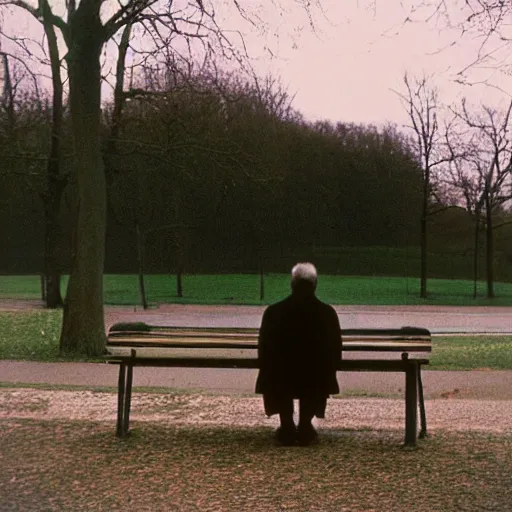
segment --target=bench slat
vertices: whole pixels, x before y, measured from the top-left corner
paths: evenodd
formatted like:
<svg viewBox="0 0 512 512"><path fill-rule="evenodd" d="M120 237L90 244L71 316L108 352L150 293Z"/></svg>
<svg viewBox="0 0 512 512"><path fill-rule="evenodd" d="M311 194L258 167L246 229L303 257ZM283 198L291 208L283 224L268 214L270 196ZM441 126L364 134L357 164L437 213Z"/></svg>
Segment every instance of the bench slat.
<svg viewBox="0 0 512 512"><path fill-rule="evenodd" d="M124 333L109 334L109 344L119 344L131 341L136 341L141 343L152 342L156 343L168 340L181 340L185 341L204 340L224 340L257 343L258 336L254 335L224 334L219 332L205 333L183 333L180 331L176 331L163 334L145 333L134 332ZM364 335L343 335L339 338L344 342L355 341L408 341L411 343L421 343L430 342L430 336L373 335L372 336Z"/></svg>
<svg viewBox="0 0 512 512"><path fill-rule="evenodd" d="M229 350L246 349L256 351L258 346L253 342L239 342L235 343L223 342L218 342L207 340L193 342L176 340L159 343L157 342L137 342L135 339L121 343L109 343L106 349L110 352L116 349L128 348L152 348L160 350L170 349L169 350L184 348L185 349L224 349ZM344 342L342 346L342 352L367 352L371 351L382 352L432 352L432 347L430 343L390 342L367 342L360 341L356 342Z"/></svg>
<svg viewBox="0 0 512 512"><path fill-rule="evenodd" d="M245 349L238 347L238 349L231 349L227 350L214 347L203 347L199 348L193 347L151 347L145 346L136 348L136 358L149 358L164 359L187 358L216 358L214 357L228 359L242 357L253 360L257 360L257 351L253 349ZM122 357L127 358L131 356L132 347L108 347L109 358Z"/></svg>
<svg viewBox="0 0 512 512"><path fill-rule="evenodd" d="M257 340L253 338L229 337L218 336L214 337L206 336L188 336L176 335L161 337L143 337L136 334L132 336L109 338L108 345L114 345L137 344L141 346L149 345L164 346L202 344L200 345L225 344L227 349L230 345L234 347L244 345L257 346Z"/></svg>
<svg viewBox="0 0 512 512"><path fill-rule="evenodd" d="M108 354L113 357L118 356L129 357L132 349L136 349L137 357L153 357L157 358L188 357L193 357L196 355L210 356L212 357L219 356L228 358L233 357L243 356L248 358L257 359L257 349L237 347L228 349L215 347L152 347L148 346L140 347L135 347L123 346L121 347L108 347ZM388 351L381 347L379 351L372 347L362 347L356 346L346 352L375 352L390 353L394 352L399 353L407 352L422 353L428 353L432 349L426 346L423 350L404 350L409 347L388 347Z"/></svg>
<svg viewBox="0 0 512 512"><path fill-rule="evenodd" d="M171 337L193 338L197 337L204 338L241 339L248 339L257 340L258 336L258 332L244 333L229 332L222 330L198 331L186 331L179 329L175 329L173 330L153 332L154 331L147 332L131 331L113 332L109 333L109 337L113 340L137 337L141 339L165 339Z"/></svg>
<svg viewBox="0 0 512 512"><path fill-rule="evenodd" d="M258 369L258 363L257 359L250 359L243 357L234 357L230 358L222 357L176 357L168 358L138 357L135 360L137 366L172 367L198 368L253 369ZM405 371L410 364L427 365L430 363L427 359L409 359L405 360L397 359L393 360L351 359L349 360L343 360L338 368L339 371L347 371L360 372L358 371L400 372ZM111 363L117 363L122 361L131 362L129 356L122 358L112 358Z"/></svg>
<svg viewBox="0 0 512 512"><path fill-rule="evenodd" d="M385 340L381 341L343 341L342 347L342 351L364 351L401 352L432 352L432 346L430 342L423 341L413 342L409 340L402 342Z"/></svg>
<svg viewBox="0 0 512 512"><path fill-rule="evenodd" d="M258 339L259 328L210 327L204 327L200 328L192 327L168 326L151 326L147 325L144 329L129 328L117 329L115 324L109 331L109 338L113 339L137 336L141 338L163 338L177 336L185 338L188 337L197 337L231 339ZM401 340L405 339L414 340L430 340L430 333L427 329L412 327L404 327L400 329L340 329L340 335L343 340L372 339L394 339Z"/></svg>
<svg viewBox="0 0 512 512"><path fill-rule="evenodd" d="M220 329L223 333L244 334L249 334L258 335L259 328L249 327L198 327L176 326L163 326L144 324L135 324L114 324L110 329L109 334L124 333L133 332L141 334L146 333L172 333L176 332L189 333L217 333ZM430 336L430 330L423 328L405 326L400 328L369 328L347 329L341 329L340 332L342 336L360 335L369 337L375 335L380 336L385 335L394 336L398 335L407 336Z"/></svg>

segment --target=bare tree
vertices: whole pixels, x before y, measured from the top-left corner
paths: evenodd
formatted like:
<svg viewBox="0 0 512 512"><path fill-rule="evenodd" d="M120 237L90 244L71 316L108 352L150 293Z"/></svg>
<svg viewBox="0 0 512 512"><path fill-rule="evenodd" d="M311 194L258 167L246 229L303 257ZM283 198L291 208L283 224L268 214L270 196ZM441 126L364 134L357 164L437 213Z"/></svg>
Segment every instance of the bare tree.
<svg viewBox="0 0 512 512"><path fill-rule="evenodd" d="M408 127L414 131L414 149L423 171L422 211L420 225L420 297L427 298L428 253L427 249L428 231L428 218L433 212L431 206L434 187L436 167L448 161L449 157L443 153L443 141L438 119L438 112L440 107L438 95L438 90L430 85L428 78L424 78L410 80L406 72L403 79L406 89L405 93L397 92L412 124Z"/></svg>
<svg viewBox="0 0 512 512"><path fill-rule="evenodd" d="M221 72L213 62L209 66L204 63L195 70L190 66L181 69L171 62L168 68L141 68L143 77L133 80L137 87L130 86L123 94L129 99L125 120L130 124L134 122L141 125L145 137L141 137L139 130L131 130L126 126L116 133L117 161L123 166L123 158L130 154L133 173L128 179L125 166L124 173L115 177L112 197L114 209L135 224L138 238L139 262L144 262L144 241L156 236L163 236L173 241L172 258L177 259L176 276L178 298L183 296L182 274L185 269L188 234L205 220L192 221L190 208L185 208L182 192L194 183L193 188L204 186L206 177L194 168L200 169L206 159L209 163L208 187L213 197L209 214L214 217L231 189L230 184L236 181L266 185L272 194L270 183L278 179L281 171L277 158L282 158L283 148L278 149L277 121L291 120L294 114L289 96L275 80L266 79L260 84L255 76ZM262 136L262 141L251 138L247 147L233 139L232 132L249 133L251 126L253 136ZM256 155L261 144L269 146L270 139L276 146L276 151L268 151L264 159ZM144 282L144 265L139 265L139 284ZM172 178L165 172L158 175L157 168L173 169ZM156 180L160 180L157 190L148 191L148 186ZM127 207L121 199L128 194L134 198ZM259 208L252 212L253 220L258 216ZM148 161L153 161L152 171L148 172ZM162 203L171 211L162 211ZM219 177L215 185L213 175ZM251 209L241 204L240 209ZM263 231L263 224L257 232ZM141 164L137 170L137 161Z"/></svg>
<svg viewBox="0 0 512 512"><path fill-rule="evenodd" d="M14 110L15 107L14 102L15 93L11 79L11 74L8 55L2 52L0 54L2 58L3 83L2 100L2 109L5 111L7 120L7 136L11 137L14 130L15 119Z"/></svg>
<svg viewBox="0 0 512 512"><path fill-rule="evenodd" d="M473 49L465 52L466 59L452 64L451 69L455 72L454 81L462 85L469 86L481 84L500 91L505 94L510 94L508 87L503 85L503 79L507 79L511 76L512 68L511 53L512 37L510 33L510 17L512 13L512 3L507 0L419 0L410 4L404 23L429 23L437 28L452 34L452 41L443 45L436 53L440 53L449 48L460 45L468 45Z"/></svg>
<svg viewBox="0 0 512 512"><path fill-rule="evenodd" d="M105 334L103 308L103 269L105 246L106 212L106 187L103 158L100 141L101 101L101 53L104 46L115 34L125 26L140 21L149 36L161 40L161 45L165 44L165 36L160 35L164 29L167 33L182 32L188 34L187 27L192 29L199 38L203 18L212 15L204 9L201 1L192 6L193 11L185 18L174 10L174 3L170 3L165 7L152 0L140 1L133 0L116 9L106 21L102 20L100 12L104 3L100 0L71 0L66 3L66 17L56 15L47 0L39 0L37 6L21 0L2 0L0 6L11 6L23 9L44 25L49 24L59 29L67 50L66 58L69 82L69 101L75 157L75 169L78 193L77 218L74 238L73 259L66 300L61 337L61 353L78 352L96 355L102 353L105 343Z"/></svg>
<svg viewBox="0 0 512 512"><path fill-rule="evenodd" d="M477 298L477 285L479 270L478 264L479 260L480 232L482 227L483 193L485 180L483 173L478 171L481 167L481 163L476 146L478 142L477 132L470 134L467 129L457 129L452 123L445 133L446 145L451 157L449 164L445 167L443 183L451 189L459 192L459 202L461 198L466 210L474 218L473 263L473 298Z"/></svg>
<svg viewBox="0 0 512 512"><path fill-rule="evenodd" d="M501 75L509 75L512 70L512 63L510 59L510 52L512 44L512 39L509 29L510 17L512 13L512 2L505 0L458 0L458 6L463 8L464 16L454 23L463 37L470 37L479 42L476 55L465 67L458 71L460 82L474 84L474 80L468 78L468 72L476 68L484 72L483 82L494 87L500 87L491 79L491 73L497 69ZM454 10L447 9L448 17L453 19Z"/></svg>
<svg viewBox="0 0 512 512"><path fill-rule="evenodd" d="M219 3L209 0L159 2L155 0L129 0L120 4L98 0L68 0L65 4L65 15L59 16L46 0L38 0L36 4L26 0L0 0L0 6L21 9L43 24L49 23L59 30L67 52L65 56L69 81L69 103L75 159L74 166L77 183L77 211L72 264L65 305L60 345L62 353L77 352L95 355L102 353L106 342L103 303L103 269L105 250L106 212L106 182L100 136L101 108L101 56L106 43L127 25L137 25L141 38L151 49L153 55L165 53L169 48L181 50L177 40L181 41L181 48L193 55L191 41L200 41L204 51L220 51L235 60L240 54L219 26L214 8ZM232 4L245 19L250 19L251 13L238 2L233 0ZM298 4L310 15L312 2L299 0Z"/></svg>
<svg viewBox="0 0 512 512"><path fill-rule="evenodd" d="M44 214L44 278L43 282L44 290L43 296L47 307L54 308L63 305L60 288L59 249L58 241L59 237L61 201L68 179L67 175L61 172L61 157L63 117L64 108L63 101L63 83L61 75L61 61L57 36L55 28L49 19L49 13L43 6L41 10L41 21L45 36L46 43L39 43L28 37L11 37L11 41L22 53L22 57L16 56L17 62L24 65L25 73L29 75L35 85L36 103L41 103L39 88L40 75L34 69L46 67L47 62L51 69L52 98L51 107L45 109L51 113L51 124L50 144L46 164L46 181L44 191L40 193ZM31 46L37 46L40 55L35 56ZM4 30L0 30L0 34L9 41ZM6 67L6 77L10 76ZM5 54L4 64L7 65L6 58ZM10 113L14 116L14 110Z"/></svg>
<svg viewBox="0 0 512 512"><path fill-rule="evenodd" d="M46 172L47 185L43 197L45 221L45 237L44 266L45 298L46 306L50 308L58 307L63 305L60 285L61 277L58 260L58 252L59 220L62 198L68 182L68 175L63 173L61 168L64 103L63 102L63 83L61 75L61 61L55 28L51 20L50 12L43 6L42 13L42 20L47 42L51 70L52 84L52 109L51 132L51 143Z"/></svg>
<svg viewBox="0 0 512 512"><path fill-rule="evenodd" d="M465 164L469 166L469 173L463 171L462 162L458 162L460 181L466 196L466 202L472 202L477 223L482 213L485 217L486 251L486 257L487 297L494 298L494 230L500 226L495 225L494 219L496 212L504 203L512 198L511 176L512 170L512 139L509 134L512 109L512 100L508 105L506 109L502 111L483 105L479 113L469 112L467 101L463 100L457 116L469 129L469 144L471 148L463 159Z"/></svg>

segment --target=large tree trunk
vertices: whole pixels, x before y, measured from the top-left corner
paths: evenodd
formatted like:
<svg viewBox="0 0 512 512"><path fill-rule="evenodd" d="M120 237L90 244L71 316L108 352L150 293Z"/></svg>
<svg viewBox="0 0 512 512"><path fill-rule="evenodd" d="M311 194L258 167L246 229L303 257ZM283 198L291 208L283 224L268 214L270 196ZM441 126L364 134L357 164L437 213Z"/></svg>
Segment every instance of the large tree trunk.
<svg viewBox="0 0 512 512"><path fill-rule="evenodd" d="M53 96L52 101L52 123L51 146L47 167L47 189L44 198L45 230L45 254L44 269L45 303L47 308L57 308L63 305L60 283L61 279L58 254L59 250L59 241L60 211L62 196L67 184L67 178L61 177L60 159L62 132L63 102L63 88L60 73L60 60L56 35L53 25L45 19L44 25L48 43L52 73Z"/></svg>
<svg viewBox="0 0 512 512"><path fill-rule="evenodd" d="M100 54L103 44L103 34L99 14L100 2L82 1L70 21L68 47L68 58L70 103L78 196L73 260L66 298L60 344L61 353L76 353L99 356L104 350L106 341L103 300L103 274L106 226L106 184L100 142L100 101L101 97Z"/></svg>
<svg viewBox="0 0 512 512"><path fill-rule="evenodd" d="M58 254L59 250L59 217L62 194L65 185L58 183L54 184L48 183L48 195L45 201L45 244L44 267L45 303L47 308L54 308L61 307L63 303L60 284L61 280L60 267Z"/></svg>

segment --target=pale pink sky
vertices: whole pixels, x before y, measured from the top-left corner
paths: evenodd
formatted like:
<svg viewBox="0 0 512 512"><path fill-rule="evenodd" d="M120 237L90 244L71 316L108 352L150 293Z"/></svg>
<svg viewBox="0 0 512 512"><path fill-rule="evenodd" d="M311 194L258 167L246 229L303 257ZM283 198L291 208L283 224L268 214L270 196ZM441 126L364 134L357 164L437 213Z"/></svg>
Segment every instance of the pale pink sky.
<svg viewBox="0 0 512 512"><path fill-rule="evenodd" d="M472 37L462 41L457 31L436 28L434 24L421 22L402 24L410 12L406 4L419 4L419 0L400 1L375 0L376 10L364 8L365 0L322 0L328 20L319 19L319 30L317 35L306 29L300 33L296 49L291 49L287 40L285 27L279 32L279 58L259 63L262 70L271 69L281 75L285 84L289 84L290 91L297 92L295 106L309 118L380 123L391 121L401 124L408 120L394 89L403 90L402 79L405 71L412 75L432 74L432 83L439 87L441 100L451 105L464 95L477 104L481 101L495 103L510 101L509 95L481 84L463 88L455 83L458 72L474 61L481 41ZM512 92L511 76L473 67L470 75L474 83L486 79L505 90ZM416 13L416 19L422 19L427 11ZM288 27L293 26L294 20L289 20ZM503 53L511 53L510 45ZM437 51L447 46L442 52Z"/></svg>
<svg viewBox="0 0 512 512"><path fill-rule="evenodd" d="M452 105L463 93L473 101L497 102L507 98L505 94L481 85L463 88L454 83L455 74L475 59L479 41L472 39L459 42L457 33L439 29L425 23L402 24L409 11L408 4L417 4L424 0L375 0L376 9L367 8L374 0L321 0L326 17L316 15L317 33L311 32L307 17L296 6L294 0L274 0L279 7L271 7L271 0L261 1L251 0L250 5L268 6L253 9L262 20L254 29L229 10L218 9L218 18L221 26L242 31L255 68L261 75L270 72L280 76L291 93L296 93L295 106L309 119L324 119L372 123L396 122L400 125L406 122L407 118L393 89L401 89L403 73L407 71L412 75L426 73L434 75L434 83L440 88L441 100ZM17 16L15 21L4 16L3 26L23 34L34 33L37 25ZM511 92L512 86L508 75L494 73L493 83ZM490 75L490 71L473 69L474 81ZM454 41L459 43L435 55L428 55ZM272 57L261 49L266 45L271 48L277 57ZM52 5L64 5L64 0L49 0ZM424 13L418 13L416 17L421 18Z"/></svg>

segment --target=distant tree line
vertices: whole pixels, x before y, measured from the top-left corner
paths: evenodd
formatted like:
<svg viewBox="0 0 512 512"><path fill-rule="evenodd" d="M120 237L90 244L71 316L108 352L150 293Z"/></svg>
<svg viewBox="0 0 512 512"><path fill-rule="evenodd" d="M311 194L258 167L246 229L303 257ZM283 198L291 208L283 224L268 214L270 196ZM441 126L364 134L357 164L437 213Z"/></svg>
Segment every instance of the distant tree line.
<svg viewBox="0 0 512 512"><path fill-rule="evenodd" d="M165 272L181 268L190 271L245 270L262 266L272 269L280 266L283 257L319 246L417 245L423 175L407 137L392 125L382 128L343 123L307 122L292 108L289 93L273 78L257 81L211 71L185 75L174 71L145 69L131 89L113 138L114 103L103 109L103 148L108 194L108 211L106 272L133 272L142 264L146 271ZM19 93L13 103L13 113L3 109L0 118L0 223L3 232L0 253L1 272L43 271L44 235L44 195L47 190L47 162L51 139L52 104L44 97ZM58 217L58 266L63 273L69 270L76 181L71 171L73 148L65 109L61 139L60 174L65 185Z"/></svg>

